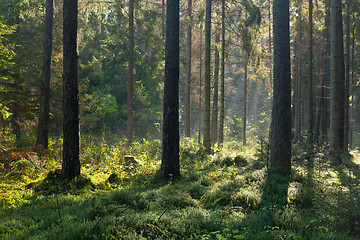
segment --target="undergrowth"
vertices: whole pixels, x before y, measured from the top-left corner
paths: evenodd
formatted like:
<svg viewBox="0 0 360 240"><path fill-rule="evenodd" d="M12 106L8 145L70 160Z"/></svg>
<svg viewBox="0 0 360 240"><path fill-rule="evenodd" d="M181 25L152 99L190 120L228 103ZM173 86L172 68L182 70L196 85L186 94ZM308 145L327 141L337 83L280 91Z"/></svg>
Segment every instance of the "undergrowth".
<svg viewBox="0 0 360 240"><path fill-rule="evenodd" d="M180 155L182 179L166 183L157 183L153 177L160 166L161 144L159 140L143 140L127 145L125 141L107 141L100 139L82 138L82 176L68 182L63 180L58 176L61 165L61 139L51 140L49 150L25 149L15 157L9 154L10 150L0 156L1 162L0 239L340 239L356 239L360 237L360 181L360 154L355 150L352 156L343 156L344 165L335 167L331 165L324 149L319 149L312 158L305 157L303 145L295 145L293 150L292 175L287 179L267 172L269 149L265 141L254 142L245 147L237 142L229 142L220 149L216 149L212 155L206 155L204 148L190 139L181 139ZM18 152L15 148L10 152Z"/></svg>

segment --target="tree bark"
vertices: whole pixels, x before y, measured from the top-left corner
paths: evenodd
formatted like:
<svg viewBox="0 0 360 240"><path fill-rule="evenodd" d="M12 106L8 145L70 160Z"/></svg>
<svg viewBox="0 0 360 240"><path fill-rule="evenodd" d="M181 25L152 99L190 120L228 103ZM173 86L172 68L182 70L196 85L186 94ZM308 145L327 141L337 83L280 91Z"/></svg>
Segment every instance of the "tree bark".
<svg viewBox="0 0 360 240"><path fill-rule="evenodd" d="M247 117L248 93L248 55L247 51L245 49L244 53L245 57L244 70L245 68L244 79L244 104L243 121L243 145L245 146L247 141L246 136L246 131Z"/></svg>
<svg viewBox="0 0 360 240"><path fill-rule="evenodd" d="M198 142L200 145L201 141L202 125L202 86L202 68L203 64L202 60L203 52L203 41L202 43L203 37L203 26L201 23L200 28L200 47L199 45L200 50L199 73L199 120L198 125L199 123L198 132Z"/></svg>
<svg viewBox="0 0 360 240"><path fill-rule="evenodd" d="M166 23L166 33L165 56L165 77L164 94L163 133L162 156L162 160L160 172L160 177L167 180L179 177L180 175L179 150L179 0L167 0Z"/></svg>
<svg viewBox="0 0 360 240"><path fill-rule="evenodd" d="M353 26L352 31L352 46L351 51L352 49L351 56L351 81L350 85L351 97L350 122L349 120L350 124L349 145L349 147L351 150L353 145L353 141L354 121L354 115L355 103L354 98L355 98L354 94L355 78L354 72L355 74L355 26Z"/></svg>
<svg viewBox="0 0 360 240"><path fill-rule="evenodd" d="M290 49L289 26L289 0L273 0L273 24L274 58L274 79L272 113L271 136L270 166L274 171L278 171L285 175L289 175L291 168L291 88L290 65Z"/></svg>
<svg viewBox="0 0 360 240"><path fill-rule="evenodd" d="M41 145L44 149L48 149L48 140L49 124L50 102L50 92L51 70L52 44L53 34L53 21L54 7L53 0L46 0L46 4L45 6L46 10L45 23L44 44L43 53L43 63L41 80L40 91L40 106L38 127L37 138L37 145Z"/></svg>
<svg viewBox="0 0 360 240"><path fill-rule="evenodd" d="M188 10L187 8L188 14L187 35L187 52L186 73L186 83L185 104L185 136L187 137L191 137L191 108L190 104L191 86L191 60L192 54L191 50L192 46L191 47L192 41L191 43L192 33L192 0L188 0Z"/></svg>
<svg viewBox="0 0 360 240"><path fill-rule="evenodd" d="M127 108L127 129L128 141L130 144L133 140L133 130L134 126L133 117L133 78L134 56L134 0L129 0L129 40L128 47L129 45L128 64L128 83Z"/></svg>
<svg viewBox="0 0 360 240"><path fill-rule="evenodd" d="M213 98L212 119L211 124L211 140L214 145L217 142L218 138L218 113L219 93L219 73L220 67L219 69L220 61L220 55L218 45L219 47L220 41L220 31L218 23L216 26L215 47L215 51L214 72L214 82L213 89L214 93ZM219 13L218 16L220 15Z"/></svg>
<svg viewBox="0 0 360 240"><path fill-rule="evenodd" d="M323 144L325 142L324 135L325 137L324 131L326 131L327 113L326 109L327 97L327 78L326 69L328 62L328 52L329 46L328 42L329 36L329 15L330 11L326 10L325 28L323 31L323 42L321 58L320 67L320 93L319 102L316 115L315 131L314 136L315 142ZM329 9L327 4L326 9Z"/></svg>
<svg viewBox="0 0 360 240"><path fill-rule="evenodd" d="M273 83L272 79L273 75L273 67L272 50L272 43L271 24L272 13L271 10L271 1L273 0L269 0L268 9L268 18L269 24L268 28L269 44L269 79L268 83L269 89L270 98L272 99L273 95L273 86L272 88Z"/></svg>
<svg viewBox="0 0 360 240"><path fill-rule="evenodd" d="M211 153L210 131L210 57L211 35L211 0L206 0L206 8L205 31L205 91L204 98L205 96L204 102L205 100L204 109L204 141L203 143L207 153Z"/></svg>
<svg viewBox="0 0 360 240"><path fill-rule="evenodd" d="M302 12L302 0L299 0L298 3L299 4L298 9L298 14L297 31L296 52L296 90L295 97L296 95L295 112L295 140L300 142L301 138L301 109L300 105L301 99L301 24L302 18L301 20Z"/></svg>
<svg viewBox="0 0 360 240"><path fill-rule="evenodd" d="M313 64L313 35L312 37L313 31L313 4L312 0L309 0L309 31L308 35L309 39L308 58L308 98L307 105L308 103L307 114L307 148L309 153L311 154L313 150L313 76L312 72Z"/></svg>
<svg viewBox="0 0 360 240"><path fill-rule="evenodd" d="M343 151L344 135L344 107L345 109L344 100L345 96L344 85L344 63L342 17L342 4L340 0L331 0L331 44L330 71L331 85L330 89L331 93L330 104L330 157L334 164L340 164L341 160L340 156Z"/></svg>
<svg viewBox="0 0 360 240"><path fill-rule="evenodd" d="M80 175L80 158L79 154L80 142L79 113L79 102L78 79L78 66L77 43L77 23L78 5L77 0L64 0L63 7L63 57L64 55L63 64L63 99L63 155L62 174L65 179L72 179Z"/></svg>
<svg viewBox="0 0 360 240"><path fill-rule="evenodd" d="M349 153L349 119L350 108L349 104L350 90L350 46L351 42L350 35L350 9L351 5L349 0L346 0L346 13L345 24L346 34L345 65L345 104L344 113L345 117L344 122L344 144L343 149L344 153Z"/></svg>
<svg viewBox="0 0 360 240"><path fill-rule="evenodd" d="M221 47L221 73L220 94L220 111L219 122L220 120L219 127L219 147L222 147L224 140L224 130L225 110L225 0L222 0L222 25L221 30L222 28Z"/></svg>

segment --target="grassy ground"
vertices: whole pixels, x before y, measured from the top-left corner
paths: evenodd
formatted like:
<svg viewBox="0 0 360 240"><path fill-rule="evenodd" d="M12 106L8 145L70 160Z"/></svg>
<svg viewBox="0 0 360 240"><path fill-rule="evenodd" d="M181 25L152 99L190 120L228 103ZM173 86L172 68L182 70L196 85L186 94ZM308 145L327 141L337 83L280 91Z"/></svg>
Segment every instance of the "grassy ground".
<svg viewBox="0 0 360 240"><path fill-rule="evenodd" d="M0 189L0 239L340 239L360 239L360 155L358 151L353 151L351 156L344 156L344 164L340 166L332 166L328 159L324 150L320 148L314 158L307 160L300 145L293 145L292 175L288 180L274 174L269 177L266 166L268 154L266 144L254 143L245 148L239 143L231 142L211 156L205 155L203 148L192 141L184 139L181 143L181 156L182 176L180 180L167 183L156 183L153 178L160 164L161 144L158 140L136 142L127 148L122 141L96 141L92 139L82 139L82 172L83 176L71 182L64 182L59 178L55 169L61 167L61 140L51 141L49 150L45 152L27 149L20 153L9 154L16 149L7 149L0 157L2 163ZM133 155L138 164L129 164L124 161L124 155Z"/></svg>

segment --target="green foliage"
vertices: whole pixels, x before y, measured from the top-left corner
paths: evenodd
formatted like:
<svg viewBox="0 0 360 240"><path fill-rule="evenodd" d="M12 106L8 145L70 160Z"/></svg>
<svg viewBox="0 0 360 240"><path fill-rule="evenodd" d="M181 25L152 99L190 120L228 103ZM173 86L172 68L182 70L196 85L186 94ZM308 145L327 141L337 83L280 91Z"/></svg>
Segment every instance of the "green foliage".
<svg viewBox="0 0 360 240"><path fill-rule="evenodd" d="M11 167L4 169L1 175L0 239L181 239L354 239L359 236L358 211L360 204L357 188L358 180L359 156L356 152L353 158L344 158L346 166L334 168L327 162L324 154L318 154L312 162L294 160L292 178L285 179L272 173L270 179L273 184L271 190L265 187L268 182L268 173L265 165L254 167L258 161L263 161L267 154L261 155L261 144L247 148L236 142L230 142L213 155L205 155L201 146L189 139L181 139L181 162L184 167L181 179L167 184L154 182L153 177L159 167L161 143L159 140L144 140L127 145L123 140L97 138L92 135L82 138L83 167L82 172L83 176L68 182L61 179L59 171L55 169L60 167L61 140L50 139L49 150L11 162ZM124 157L132 155L137 163L129 168ZM285 204L280 203L284 198L278 194L286 190ZM241 164L236 165L233 160L237 158L241 159ZM354 238L347 236L348 231ZM232 164L225 164L228 160Z"/></svg>

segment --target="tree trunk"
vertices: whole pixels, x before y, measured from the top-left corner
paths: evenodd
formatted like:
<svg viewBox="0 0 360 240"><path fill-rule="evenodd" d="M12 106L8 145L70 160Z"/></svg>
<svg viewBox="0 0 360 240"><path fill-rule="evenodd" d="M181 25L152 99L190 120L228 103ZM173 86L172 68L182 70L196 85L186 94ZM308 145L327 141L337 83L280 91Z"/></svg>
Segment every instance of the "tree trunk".
<svg viewBox="0 0 360 240"><path fill-rule="evenodd" d="M313 31L313 4L312 0L309 0L309 37L308 62L308 98L307 105L308 103L307 114L307 148L309 153L311 154L313 150L313 76L312 72L313 64L313 35L312 37Z"/></svg>
<svg viewBox="0 0 360 240"><path fill-rule="evenodd" d="M295 97L296 95L295 112L295 140L300 142L301 138L301 109L300 105L301 97L301 24L302 18L301 20L302 12L302 0L299 0L298 13L297 31L296 52L296 90Z"/></svg>
<svg viewBox="0 0 360 240"><path fill-rule="evenodd" d="M272 27L271 20L272 16L271 7L271 1L273 0L269 0L268 9L268 18L269 24L268 28L269 44L269 79L268 83L269 89L270 97L272 100L273 92L273 86L272 88L273 83L272 79L273 75L273 66L272 49L272 42L271 25Z"/></svg>
<svg viewBox="0 0 360 240"><path fill-rule="evenodd" d="M164 94L163 133L162 156L162 160L160 172L160 178L170 180L173 178L178 178L180 175L179 150L179 0L167 0L166 23L166 33L165 56L165 75Z"/></svg>
<svg viewBox="0 0 360 240"><path fill-rule="evenodd" d="M248 92L248 86L247 88L248 82L247 76L248 74L248 54L246 50L244 52L245 57L244 70L245 68L244 81L244 104L243 121L243 145L245 146L247 141L246 136L246 132L247 114L247 110Z"/></svg>
<svg viewBox="0 0 360 240"><path fill-rule="evenodd" d="M320 93L319 102L316 115L315 131L314 136L315 142L319 144L319 143L324 144L324 125L326 125L327 119L326 109L327 95L327 78L326 69L328 60L328 51L329 43L328 45L329 31L329 12L327 9L326 13L325 28L323 31L323 42L321 58L320 67ZM321 131L321 136L319 135ZM328 9L328 6L325 7Z"/></svg>
<svg viewBox="0 0 360 240"><path fill-rule="evenodd" d="M203 26L201 23L200 28L200 47L199 45L200 50L199 73L199 120L198 125L199 123L198 132L198 141L199 145L201 143L202 123L202 68L203 64L202 60L203 52L203 47L202 43L203 37Z"/></svg>
<svg viewBox="0 0 360 240"><path fill-rule="evenodd" d="M291 88L290 65L290 49L289 26L289 0L273 0L273 19L274 63L274 78L272 113L271 136L270 166L274 171L278 171L286 175L290 174L291 166Z"/></svg>
<svg viewBox="0 0 360 240"><path fill-rule="evenodd" d="M79 102L78 79L78 66L77 43L77 24L78 4L76 0L64 0L63 7L63 87L63 155L62 174L65 179L72 179L80 175L80 158L79 154L80 142L79 113Z"/></svg>
<svg viewBox="0 0 360 240"><path fill-rule="evenodd" d="M341 160L340 156L343 150L344 134L344 100L345 96L344 87L344 64L343 41L342 18L342 4L340 0L331 0L331 40L330 75L331 81L330 116L330 159L336 164L340 164Z"/></svg>
<svg viewBox="0 0 360 240"><path fill-rule="evenodd" d="M204 143L203 143L207 153L211 153L210 131L210 57L211 35L211 0L206 0L206 8L205 31L205 95L204 93L205 97L204 101L205 101L204 107L205 105L204 114Z"/></svg>
<svg viewBox="0 0 360 240"><path fill-rule="evenodd" d="M320 122L320 130L321 130L320 134L320 138L323 144L324 143L328 141L328 132L329 120L328 122L329 116L329 112L328 108L329 104L328 82L326 78L325 80L324 78L324 104L321 121ZM327 0L326 2L325 0L326 6L326 28L327 39L326 41L327 45L326 54L326 62L328 62L328 57L329 53L328 49L330 48L329 38L330 30L330 14L330 7L329 0ZM325 69L328 64L329 63L325 63ZM325 75L327 79L328 75Z"/></svg>
<svg viewBox="0 0 360 240"><path fill-rule="evenodd" d="M220 111L219 122L220 120L219 127L219 148L220 146L221 148L224 141L224 129L225 109L225 0L222 0L222 25L221 29L222 29L221 50L221 73L220 94Z"/></svg>
<svg viewBox="0 0 360 240"><path fill-rule="evenodd" d="M349 147L351 150L353 145L353 141L354 121L354 111L355 107L354 94L355 81L356 81L354 74L355 70L355 26L353 26L352 33L352 43L351 62L351 81L350 85L351 97L351 102L350 123L349 145Z"/></svg>
<svg viewBox="0 0 360 240"><path fill-rule="evenodd" d="M44 149L48 149L48 140L49 124L50 102L50 92L51 70L52 44L53 34L53 21L54 7L53 0L46 0L46 4L45 29L44 38L43 61L42 74L41 78L40 93L40 106L38 127L37 138L37 145L41 145Z"/></svg>
<svg viewBox="0 0 360 240"><path fill-rule="evenodd" d="M128 141L130 144L133 140L133 130L134 126L133 117L133 77L134 55L134 0L129 0L129 40L128 47L129 45L128 64L128 81L127 110L127 129Z"/></svg>
<svg viewBox="0 0 360 240"><path fill-rule="evenodd" d="M220 31L218 23L216 27L215 46L215 51L214 72L214 83L213 88L214 92L213 99L212 118L211 125L211 140L214 145L217 142L218 138L218 116L219 88L219 73L220 55L218 45L219 47L220 41ZM219 13L218 16L220 15Z"/></svg>
<svg viewBox="0 0 360 240"><path fill-rule="evenodd" d="M190 113L191 108L190 104L190 100L191 90L190 92L191 86L191 58L192 54L191 50L192 46L191 47L192 27L192 0L188 0L188 10L187 8L188 14L187 35L187 52L186 73L186 83L185 104L185 136L187 137L191 137L191 128L190 124L191 120L191 111Z"/></svg>
<svg viewBox="0 0 360 240"><path fill-rule="evenodd" d="M350 35L350 9L351 5L349 0L346 0L346 16L345 20L346 32L346 47L345 52L346 50L345 59L345 104L344 113L345 117L344 122L344 141L343 152L348 154L349 152L349 116L350 108L349 104L350 90L350 40L351 42Z"/></svg>

